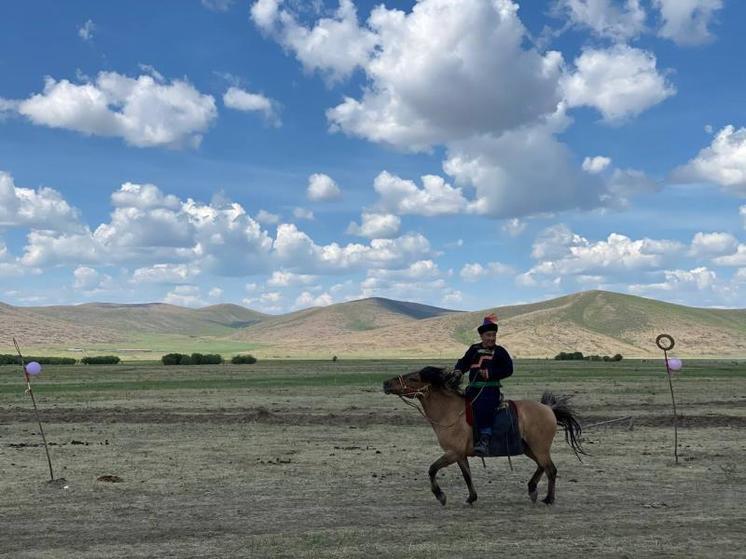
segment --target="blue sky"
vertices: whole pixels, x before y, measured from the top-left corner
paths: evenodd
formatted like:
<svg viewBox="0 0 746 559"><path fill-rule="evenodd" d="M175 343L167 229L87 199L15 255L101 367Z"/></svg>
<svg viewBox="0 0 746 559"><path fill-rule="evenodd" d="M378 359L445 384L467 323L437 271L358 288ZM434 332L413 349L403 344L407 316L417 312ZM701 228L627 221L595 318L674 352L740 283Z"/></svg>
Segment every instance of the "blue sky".
<svg viewBox="0 0 746 559"><path fill-rule="evenodd" d="M17 305L163 301L192 307L230 301L272 314L375 295L469 310L544 299L588 289L607 289L697 306L746 307L746 75L738 70L746 44L739 25L746 17L746 5L732 0L561 0L517 3L506 0L423 0L415 2L180 0L156 2L49 2L32 0L0 7L0 301Z"/></svg>

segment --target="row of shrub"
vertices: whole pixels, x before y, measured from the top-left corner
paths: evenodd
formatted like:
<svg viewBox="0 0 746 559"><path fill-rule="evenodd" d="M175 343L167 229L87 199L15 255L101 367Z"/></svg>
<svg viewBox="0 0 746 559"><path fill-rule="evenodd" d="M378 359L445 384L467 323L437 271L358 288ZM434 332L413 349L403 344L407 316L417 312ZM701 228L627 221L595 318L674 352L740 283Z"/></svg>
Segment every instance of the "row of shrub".
<svg viewBox="0 0 746 559"><path fill-rule="evenodd" d="M119 364L121 360L118 356L110 355L105 356L95 356L85 357L81 359L81 364L91 365L114 364Z"/></svg>
<svg viewBox="0 0 746 559"><path fill-rule="evenodd" d="M35 361L41 364L64 365L73 365L78 361L74 358L47 356L41 357L27 356L24 359L26 363L33 361ZM21 359L18 355L10 354L0 354L0 365L21 365Z"/></svg>
<svg viewBox="0 0 746 559"><path fill-rule="evenodd" d="M162 356L161 360L164 365L195 365L221 364L225 361L220 354L208 354L192 353L191 355L178 353L170 353ZM234 356L231 360L231 364L251 364L256 363L257 359L253 356L248 354Z"/></svg>
<svg viewBox="0 0 746 559"><path fill-rule="evenodd" d="M210 354L192 353L191 355L178 353L170 353L162 356L161 360L164 365L192 365L215 364L222 364L223 360L222 356L218 354Z"/></svg>
<svg viewBox="0 0 746 559"><path fill-rule="evenodd" d="M605 356L593 355L584 356L582 352L561 352L554 357L555 360L577 360L600 361L621 361L624 357L620 354L616 354L613 356L603 355Z"/></svg>

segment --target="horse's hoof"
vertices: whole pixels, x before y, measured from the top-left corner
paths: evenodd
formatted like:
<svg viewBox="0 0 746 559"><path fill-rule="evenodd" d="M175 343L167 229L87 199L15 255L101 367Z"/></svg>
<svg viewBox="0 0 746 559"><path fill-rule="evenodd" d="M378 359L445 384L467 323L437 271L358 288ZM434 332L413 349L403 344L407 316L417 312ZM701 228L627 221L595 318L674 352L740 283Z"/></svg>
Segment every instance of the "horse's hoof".
<svg viewBox="0 0 746 559"><path fill-rule="evenodd" d="M541 501L547 505L552 505L554 502L554 498L549 496L547 496Z"/></svg>
<svg viewBox="0 0 746 559"><path fill-rule="evenodd" d="M438 491L435 495L438 501L444 506L446 505L446 496L442 491Z"/></svg>
<svg viewBox="0 0 746 559"><path fill-rule="evenodd" d="M466 504L472 505L477 499L478 498L476 494L472 495L474 496L470 495L466 500Z"/></svg>
<svg viewBox="0 0 746 559"><path fill-rule="evenodd" d="M532 503L536 503L538 498L538 490L533 490L535 491L529 491L529 496L532 502Z"/></svg>

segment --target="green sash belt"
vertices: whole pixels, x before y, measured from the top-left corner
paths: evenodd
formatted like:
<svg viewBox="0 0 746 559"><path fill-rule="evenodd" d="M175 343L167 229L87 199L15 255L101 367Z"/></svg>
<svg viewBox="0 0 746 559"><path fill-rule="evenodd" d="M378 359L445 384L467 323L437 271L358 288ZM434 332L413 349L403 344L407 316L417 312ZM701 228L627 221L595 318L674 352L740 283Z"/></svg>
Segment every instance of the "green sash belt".
<svg viewBox="0 0 746 559"><path fill-rule="evenodd" d="M499 381L476 381L469 383L469 387L481 388L488 387L492 388L493 387L498 388L502 387Z"/></svg>

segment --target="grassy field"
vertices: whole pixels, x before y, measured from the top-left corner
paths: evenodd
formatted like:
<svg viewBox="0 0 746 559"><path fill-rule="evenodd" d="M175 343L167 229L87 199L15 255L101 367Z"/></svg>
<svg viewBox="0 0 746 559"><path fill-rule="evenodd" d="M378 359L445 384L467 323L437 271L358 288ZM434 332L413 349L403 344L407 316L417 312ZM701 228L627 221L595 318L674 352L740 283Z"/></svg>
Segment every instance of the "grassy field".
<svg viewBox="0 0 746 559"><path fill-rule="evenodd" d="M491 557L508 553L531 557L742 557L746 543L744 501L746 497L746 363L734 361L689 361L674 382L680 414L679 465L674 465L669 390L660 361L582 362L518 360L514 377L503 382L507 397L538 399L545 388L571 395L584 425L631 415L632 421L587 429L583 440L591 455L579 463L559 435L552 450L559 470L557 501L552 507L529 502L525 485L534 467L526 457L513 458L513 472L505 459L488 459L486 469L471 459L479 500L472 506L463 504L467 492L457 466L446 469L438 478L449 500L443 508L428 491L427 468L440 454L432 431L418 414L381 390L383 379L427 365L448 363L403 361L261 361L254 365L166 367L153 363L126 363L116 366L46 367L34 385L57 475L66 477L68 489L47 486L48 472L31 406L17 367L0 367L0 557L85 557ZM123 483L97 482L97 476L120 475Z"/></svg>

